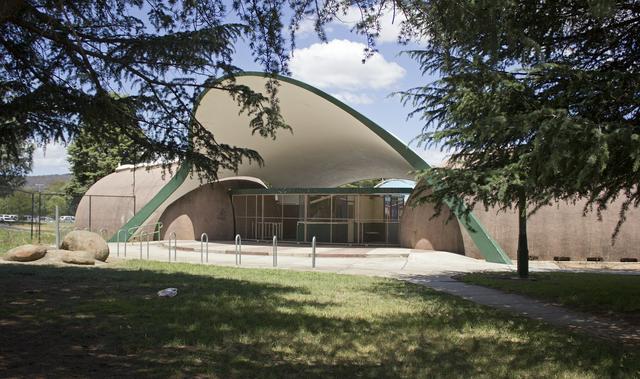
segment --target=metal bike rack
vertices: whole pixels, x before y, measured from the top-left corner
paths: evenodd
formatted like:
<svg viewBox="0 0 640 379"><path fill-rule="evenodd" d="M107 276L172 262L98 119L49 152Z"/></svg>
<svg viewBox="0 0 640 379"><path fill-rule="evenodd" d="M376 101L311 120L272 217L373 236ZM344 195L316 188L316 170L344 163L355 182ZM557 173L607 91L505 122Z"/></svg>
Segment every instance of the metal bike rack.
<svg viewBox="0 0 640 379"><path fill-rule="evenodd" d="M312 241L312 268L315 268L316 266L316 238L317 237L313 236Z"/></svg>
<svg viewBox="0 0 640 379"><path fill-rule="evenodd" d="M240 265L241 263L241 259L242 255L241 250L242 245L241 238L240 234L237 234L235 238L235 261L236 265Z"/></svg>
<svg viewBox="0 0 640 379"><path fill-rule="evenodd" d="M209 252L208 249L208 245L209 241L208 236L206 233L202 233L201 236L201 263L203 263L203 243L206 243L206 261L208 264L208 256ZM205 240L203 242L203 239L207 239Z"/></svg>
<svg viewBox="0 0 640 379"><path fill-rule="evenodd" d="M121 232L125 232L126 234L126 230L122 229L119 229L116 235L117 245L117 255L119 258L119 254L120 234Z"/></svg>
<svg viewBox="0 0 640 379"><path fill-rule="evenodd" d="M135 226L128 229L127 229L125 237L124 246L124 256L126 259L127 253L127 247L128 241L130 237L128 237L132 234L131 231L135 231L139 226Z"/></svg>
<svg viewBox="0 0 640 379"><path fill-rule="evenodd" d="M171 262L171 241L173 237L174 243L174 262L177 261L177 241L176 232L172 232L169 237L169 262Z"/></svg>
<svg viewBox="0 0 640 379"><path fill-rule="evenodd" d="M277 267L277 236L274 235L272 245L273 243L273 267Z"/></svg>
<svg viewBox="0 0 640 379"><path fill-rule="evenodd" d="M158 239L160 239L160 233L163 226L163 222L157 222L153 224L141 227L139 226L134 226L127 229L119 229L116 234L117 250L117 255L119 258L119 251L120 253L119 245L121 241L120 234L124 232L125 233L124 244L124 257L128 256L127 255L127 246L129 238L132 234L131 232L145 227L154 226L153 231L151 232L144 232L140 233L140 238L146 235L147 237L147 260L149 253L149 243L150 239L156 234L158 234ZM100 234L101 233L108 230L104 228L100 230Z"/></svg>

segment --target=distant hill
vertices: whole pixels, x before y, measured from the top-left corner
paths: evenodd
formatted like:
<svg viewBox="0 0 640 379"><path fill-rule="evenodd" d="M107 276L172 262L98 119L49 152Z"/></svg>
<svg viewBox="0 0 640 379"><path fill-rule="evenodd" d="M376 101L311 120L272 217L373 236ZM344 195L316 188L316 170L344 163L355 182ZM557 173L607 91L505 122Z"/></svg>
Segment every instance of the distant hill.
<svg viewBox="0 0 640 379"><path fill-rule="evenodd" d="M49 175L27 176L26 181L25 188L33 189L37 189L36 184L42 184L45 189L49 184L54 182L63 181L68 182L71 178L71 174L60 174L56 175Z"/></svg>

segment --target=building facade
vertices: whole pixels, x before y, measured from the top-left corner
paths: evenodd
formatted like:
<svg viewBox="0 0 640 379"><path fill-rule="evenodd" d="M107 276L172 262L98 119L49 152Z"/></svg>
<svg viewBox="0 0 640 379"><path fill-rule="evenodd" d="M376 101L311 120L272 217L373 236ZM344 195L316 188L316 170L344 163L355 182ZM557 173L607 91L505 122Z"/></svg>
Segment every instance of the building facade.
<svg viewBox="0 0 640 379"><path fill-rule="evenodd" d="M334 244L399 246L420 249L434 249L480 257L493 262L509 263L514 254L512 241L518 238L508 215L496 215L491 210L475 212L468 218L458 219L446 209L438 218L433 218L433 208L428 204L415 208L406 206L412 190L409 186L394 186L392 182L373 188L348 188L346 184L373 178L413 179L412 172L429 166L415 152L375 123L326 93L293 79L280 77L278 94L282 115L293 131L279 131L275 140L253 134L249 126L249 116L240 113L236 102L224 91L208 91L201 96L195 112L197 120L214 134L217 141L230 145L251 148L262 156L264 165L242 163L237 172L221 171L216 183L203 183L190 173L189 164L176 165L171 173L163 173L159 167L125 167L102 179L92 186L78 208L76 219L79 227L89 224L105 229L115 239L119 229L134 235L157 229L162 240L175 231L178 239L199 239L201 233L207 233L211 240L232 240L237 233L244 239L269 240L274 236L293 243L308 243L314 235L318 242ZM267 80L263 73L245 73L235 78L236 82L260 92ZM104 197L98 205L90 196L96 199L101 195L135 195L135 206L123 204L128 198ZM635 230L625 234L625 246L638 242ZM569 205L556 208L561 213L571 212L576 206ZM540 257L548 258L555 248L548 246ZM605 246L599 241L601 253L594 248L593 254L605 255ZM603 236L611 233L604 227L598 233ZM564 250L566 256L583 254ZM633 256L638 252L613 254Z"/></svg>

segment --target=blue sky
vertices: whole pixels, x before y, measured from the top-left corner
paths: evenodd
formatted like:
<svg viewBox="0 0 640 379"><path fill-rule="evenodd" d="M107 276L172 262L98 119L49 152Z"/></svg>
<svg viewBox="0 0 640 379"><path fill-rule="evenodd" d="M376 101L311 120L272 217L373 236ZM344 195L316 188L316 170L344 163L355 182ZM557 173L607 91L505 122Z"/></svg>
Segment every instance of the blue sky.
<svg viewBox="0 0 640 379"><path fill-rule="evenodd" d="M398 16L393 21L390 13L383 18L381 34L377 42L378 52L363 64L365 38L349 31L356 19L355 12L350 12L339 20L330 24L326 28L328 41L324 43L320 42L315 33L311 20L304 20L297 35L296 48L293 52L290 63L291 76L333 95L375 122L408 144L421 132L423 122L417 118L407 119L407 115L412 109L402 106L399 96L389 96L394 92L429 83L436 78L420 74L417 63L405 55L399 54L404 50L414 48L419 45L402 46L396 42L400 27ZM59 174L69 172L66 156L66 147L58 145L49 145L44 149L38 149L35 154L32 175ZM260 70L260 66L254 63L244 42L236 46L235 64L246 70ZM412 148L431 164L440 164L445 155L436 149L426 151L412 143Z"/></svg>

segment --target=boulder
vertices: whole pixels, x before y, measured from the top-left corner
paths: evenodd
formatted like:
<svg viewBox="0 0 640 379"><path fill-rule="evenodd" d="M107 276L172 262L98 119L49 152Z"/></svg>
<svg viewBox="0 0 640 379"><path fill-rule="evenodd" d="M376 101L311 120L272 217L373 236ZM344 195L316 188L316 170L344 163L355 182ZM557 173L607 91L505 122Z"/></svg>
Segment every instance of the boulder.
<svg viewBox="0 0 640 379"><path fill-rule="evenodd" d="M38 263L47 264L63 264L62 259L64 256L68 251L66 250L62 250L53 248L49 248L46 253L45 257L38 261Z"/></svg>
<svg viewBox="0 0 640 379"><path fill-rule="evenodd" d="M62 256L62 261L66 263L80 265L95 265L95 256L93 253L85 251L68 251Z"/></svg>
<svg viewBox="0 0 640 379"><path fill-rule="evenodd" d="M42 258L46 255L47 251L47 246L43 245L36 245L28 244L26 245L19 246L10 250L5 254L4 259L8 261L23 262L29 262L37 260Z"/></svg>
<svg viewBox="0 0 640 379"><path fill-rule="evenodd" d="M80 230L69 232L64 238L61 245L61 249L73 251L83 251L92 253L96 260L105 261L109 255L109 248L106 242L99 234L88 231Z"/></svg>

